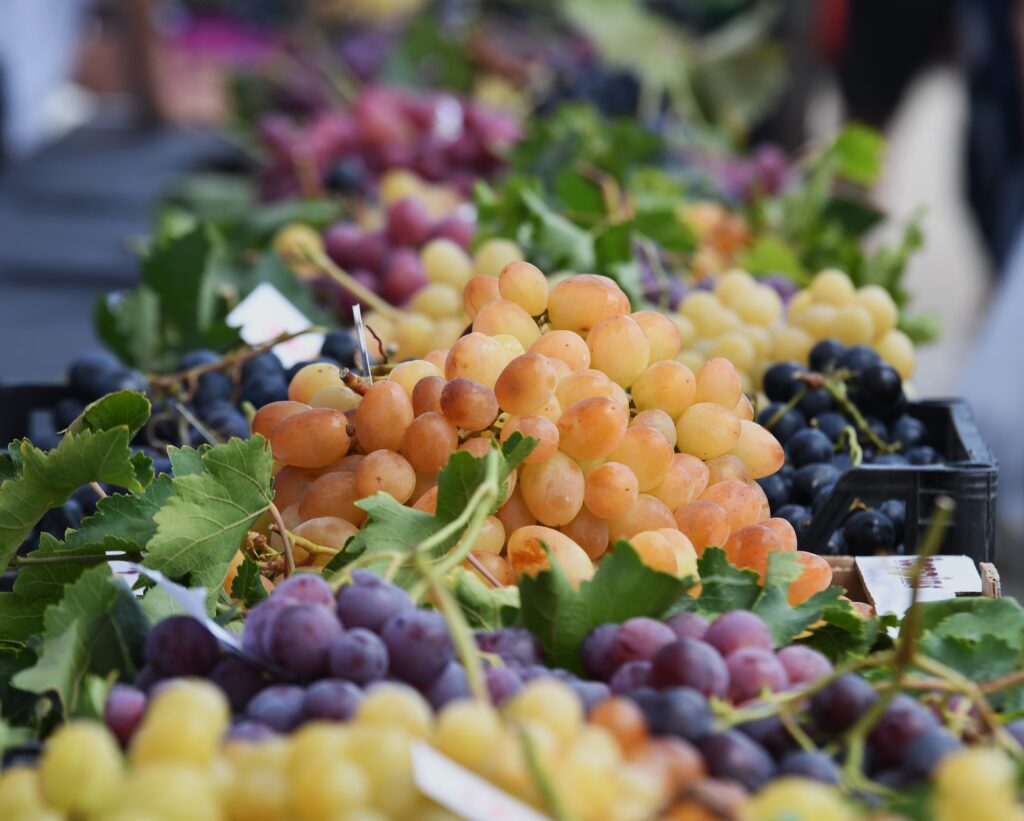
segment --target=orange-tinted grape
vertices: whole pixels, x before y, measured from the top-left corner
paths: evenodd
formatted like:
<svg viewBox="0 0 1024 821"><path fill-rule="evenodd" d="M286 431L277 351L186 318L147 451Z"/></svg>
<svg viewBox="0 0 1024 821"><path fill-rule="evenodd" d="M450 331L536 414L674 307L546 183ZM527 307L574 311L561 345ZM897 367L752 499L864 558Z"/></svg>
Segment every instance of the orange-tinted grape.
<svg viewBox="0 0 1024 821"><path fill-rule="evenodd" d="M741 423L732 413L730 409L714 403L696 403L687 408L677 421L677 446L681 452L689 453L705 460L727 453L736 445L741 433Z"/></svg>
<svg viewBox="0 0 1024 821"><path fill-rule="evenodd" d="M642 329L633 319L627 316L613 316L602 320L590 330L587 336L587 345L590 350L592 367L603 372L615 383L625 388L633 384L648 367L650 356L650 345Z"/></svg>
<svg viewBox="0 0 1024 821"><path fill-rule="evenodd" d="M273 451L274 457L285 464L307 468L317 468L326 466L345 456L351 444L347 429L347 420L344 414L329 408L316 408L286 416L275 426L268 437Z"/></svg>
<svg viewBox="0 0 1024 821"><path fill-rule="evenodd" d="M785 454L782 446L770 431L755 422L743 420L740 423L740 436L730 452L741 460L747 467L751 478L756 479L772 475L784 465Z"/></svg>
<svg viewBox="0 0 1024 821"><path fill-rule="evenodd" d="M631 388L633 400L638 410L657 409L664 410L671 418L676 419L693 404L696 393L696 381L692 371L684 363L673 360L666 360L653 363L636 379Z"/></svg>
<svg viewBox="0 0 1024 821"><path fill-rule="evenodd" d="M650 363L666 360L672 360L679 352L681 345L681 337L679 329L668 317L657 311L639 311L632 314L631 318L640 326L648 340L650 347Z"/></svg>
<svg viewBox="0 0 1024 821"><path fill-rule="evenodd" d="M389 381L375 382L368 389L355 413L354 424L358 440L363 451L368 453L380 449L395 450L399 448L406 429L411 423L414 416L410 397L400 385Z"/></svg>
<svg viewBox="0 0 1024 821"><path fill-rule="evenodd" d="M289 400L306 403L321 389L333 385L343 384L338 366L327 363L314 363L304 367L298 371L289 384L288 391Z"/></svg>
<svg viewBox="0 0 1024 821"><path fill-rule="evenodd" d="M413 389L411 398L414 415L418 417L426 413L440 413L440 396L446 380L440 376L428 376L419 380Z"/></svg>
<svg viewBox="0 0 1024 821"><path fill-rule="evenodd" d="M567 524L558 529L582 547L591 560L595 561L602 556L609 546L609 529L607 521L594 515L584 506L575 518Z"/></svg>
<svg viewBox="0 0 1024 821"><path fill-rule="evenodd" d="M781 540L773 530L759 525L752 525L735 530L727 540L724 547L728 560L738 567L754 570L763 579L766 572L769 553L781 550Z"/></svg>
<svg viewBox="0 0 1024 821"><path fill-rule="evenodd" d="M517 261L508 264L502 270L498 278L499 290L502 298L512 301L522 308L532 317L538 316L546 310L548 295L548 286L547 279L539 268L525 261Z"/></svg>
<svg viewBox="0 0 1024 821"><path fill-rule="evenodd" d="M696 373L697 386L695 403L715 403L731 410L739 401L742 391L740 380L735 366L729 360L722 357L715 357L706 361Z"/></svg>
<svg viewBox="0 0 1024 821"><path fill-rule="evenodd" d="M576 402L566 408L558 422L559 448L574 459L581 461L591 461L607 454L619 445L627 432L628 410L615 400L604 397L593 397Z"/></svg>
<svg viewBox="0 0 1024 821"><path fill-rule="evenodd" d="M501 343L483 333L473 332L458 339L450 348L446 362L444 374L446 379L453 380L460 377L470 379L493 388L499 375L510 359Z"/></svg>
<svg viewBox="0 0 1024 821"><path fill-rule="evenodd" d="M518 486L508 496L499 508L496 515L504 526L506 534L510 534L519 528L537 524L536 517L531 513L522 496L521 490Z"/></svg>
<svg viewBox="0 0 1024 821"><path fill-rule="evenodd" d="M292 530L295 534L318 545L339 550L343 549L347 540L358 531L355 525L343 518L327 516L314 518L300 523Z"/></svg>
<svg viewBox="0 0 1024 821"><path fill-rule="evenodd" d="M552 558L558 563L570 580L575 581L589 579L594 573L593 565L584 550L569 537L549 527L535 526L527 526L517 530L509 536L507 552L509 564L516 576L523 574L533 575L550 568L550 561L544 545L550 550Z"/></svg>
<svg viewBox="0 0 1024 821"><path fill-rule="evenodd" d="M439 377L443 374L438 367L422 358L398 363L388 375L388 380L396 382L404 388L411 398L415 387L419 381L427 377Z"/></svg>
<svg viewBox="0 0 1024 821"><path fill-rule="evenodd" d="M442 390L440 400L442 413L452 423L463 430L474 432L486 429L495 421L499 412L498 403L493 390L484 384L465 378L457 378L447 383Z"/></svg>
<svg viewBox="0 0 1024 821"><path fill-rule="evenodd" d="M325 516L331 516L343 518L359 527L367 517L365 513L354 504L360 498L356 485L356 475L350 472L332 472L324 475L312 483L303 496L298 509L299 516L304 521Z"/></svg>
<svg viewBox="0 0 1024 821"><path fill-rule="evenodd" d="M521 465L520 487L528 509L544 525L555 527L569 523L578 514L583 503L584 491L584 479L582 471L572 459L561 452L557 452L545 462Z"/></svg>
<svg viewBox="0 0 1024 821"><path fill-rule="evenodd" d="M477 553L486 553L498 555L502 552L506 539L505 529L500 519L492 515L484 520L479 533L472 546L472 552Z"/></svg>
<svg viewBox="0 0 1024 821"><path fill-rule="evenodd" d="M693 492L691 499L698 498L706 489L709 483L709 470L705 462L690 454L677 454L676 458L684 464L691 477L693 484Z"/></svg>
<svg viewBox="0 0 1024 821"><path fill-rule="evenodd" d="M752 403L747 396L743 394L733 409L733 413L742 420L749 421L753 421L754 417L754 408Z"/></svg>
<svg viewBox="0 0 1024 821"><path fill-rule="evenodd" d="M657 531L667 540L675 556L676 562L676 575L682 576L693 575L698 575L697 566L697 552L689 538L676 527L662 528Z"/></svg>
<svg viewBox="0 0 1024 821"><path fill-rule="evenodd" d="M589 723L602 727L612 733L622 750L628 755L632 755L643 748L648 738L647 723L643 713L632 699L620 696L613 696L602 701L595 706L588 716Z"/></svg>
<svg viewBox="0 0 1024 821"><path fill-rule="evenodd" d="M677 568L675 555L670 544L663 534L657 531L642 531L629 537L629 542L639 555L643 563L655 570L675 575Z"/></svg>
<svg viewBox="0 0 1024 821"><path fill-rule="evenodd" d="M416 486L416 475L413 467L401 454L387 450L377 450L368 454L360 464L356 472L356 487L361 499L382 491L404 504L411 496Z"/></svg>
<svg viewBox="0 0 1024 821"><path fill-rule="evenodd" d="M673 448L677 437L674 421L667 413L659 409L649 409L639 413L630 420L629 427L650 427L660 432Z"/></svg>
<svg viewBox="0 0 1024 821"><path fill-rule="evenodd" d="M563 361L573 372L589 368L591 359L589 350L584 339L578 334L571 331L561 330L556 330L545 333L530 346L529 353L534 353Z"/></svg>
<svg viewBox="0 0 1024 821"><path fill-rule="evenodd" d="M285 466L274 477L273 484L275 505L281 510L299 502L309 485L322 475L320 469L308 469Z"/></svg>
<svg viewBox="0 0 1024 821"><path fill-rule="evenodd" d="M489 276L475 276L470 279L463 290L463 305L466 313L472 320L484 306L501 298L499 287L499 282L496 278Z"/></svg>
<svg viewBox="0 0 1024 821"><path fill-rule="evenodd" d="M547 460L558 450L559 442L559 431L557 425L543 416L531 415L527 416L509 416L502 429L499 440L504 443L513 433L518 432L525 437L534 438L537 443L530 455L526 457L525 463L531 464Z"/></svg>
<svg viewBox="0 0 1024 821"><path fill-rule="evenodd" d="M698 783L706 783L706 768L704 760L697 748L685 740L671 737L654 738L637 750L632 762L647 771L656 773L661 780L665 794L675 796L683 793L689 788ZM707 819L714 819L717 814L709 814ZM673 821L682 821L676 816L672 816Z"/></svg>
<svg viewBox="0 0 1024 821"><path fill-rule="evenodd" d="M413 504L413 508L419 510L426 512L432 515L436 513L436 507L438 491L438 487L435 485L421 495Z"/></svg>
<svg viewBox="0 0 1024 821"><path fill-rule="evenodd" d="M310 406L306 404L289 400L283 400L269 403L256 411L251 424L252 433L268 437L272 429L281 421L287 417L303 411L309 410Z"/></svg>
<svg viewBox="0 0 1024 821"><path fill-rule="evenodd" d="M473 331L489 335L508 334L516 338L526 350L540 337L541 332L533 318L516 303L505 299L490 302L482 307L473 319Z"/></svg>
<svg viewBox="0 0 1024 821"><path fill-rule="evenodd" d="M605 317L630 314L630 303L624 292L609 278L597 275L585 274L570 277L560 282L551 289L548 300L548 312L551 324L554 329L574 331L582 335L586 333Z"/></svg>
<svg viewBox="0 0 1024 821"><path fill-rule="evenodd" d="M704 500L714 502L724 508L727 512L731 531L754 524L759 521L760 501L756 493L746 483L736 480L727 480L711 486L699 497Z"/></svg>
<svg viewBox="0 0 1024 821"><path fill-rule="evenodd" d="M801 575L790 584L788 591L788 600L793 607L802 603L817 593L829 587L832 581L832 569L826 559L816 554L801 551L797 551L796 555L802 567Z"/></svg>
<svg viewBox="0 0 1024 821"><path fill-rule="evenodd" d="M494 393L501 408L510 413L520 415L533 414L547 402L553 395L558 382L556 371L545 356L537 354L525 354L510 361L498 378L494 387Z"/></svg>
<svg viewBox="0 0 1024 821"><path fill-rule="evenodd" d="M673 447L657 429L641 426L628 429L616 446L608 455L609 460L624 464L631 469L637 478L641 494L654 490L667 476L674 454Z"/></svg>
<svg viewBox="0 0 1024 821"><path fill-rule="evenodd" d="M670 510L674 511L691 500L693 496L694 484L693 479L685 461L687 454L673 454L668 472L662 482L650 493L664 503Z"/></svg>
<svg viewBox="0 0 1024 821"><path fill-rule="evenodd" d="M501 585L507 586L515 584L515 576L508 562L504 557L492 553L471 551L471 555ZM489 586L491 582L477 570L468 559L462 565L474 573ZM488 277L492 282L494 278Z"/></svg>
<svg viewBox="0 0 1024 821"><path fill-rule="evenodd" d="M780 549L786 551L793 551L797 550L797 536L795 530L792 525L788 520L780 518L769 518L759 522L759 525L771 529L780 538Z"/></svg>
<svg viewBox="0 0 1024 821"><path fill-rule="evenodd" d="M750 478L746 465L736 456L728 454L708 459L706 463L709 473L708 485L713 485L726 480L737 480L747 484Z"/></svg>
<svg viewBox="0 0 1024 821"><path fill-rule="evenodd" d="M611 519L627 514L639 495L639 485L636 477L630 468L620 463L609 462L596 467L586 476L585 487L585 505L595 515L604 519Z"/></svg>
<svg viewBox="0 0 1024 821"><path fill-rule="evenodd" d="M557 400L563 409L585 399L596 397L617 398L615 386L607 376L599 371L588 368L573 373L561 380L555 391ZM624 405L628 407L627 401Z"/></svg>
<svg viewBox="0 0 1024 821"><path fill-rule="evenodd" d="M416 471L435 475L447 462L451 454L458 446L458 433L454 426L442 413L429 412L415 418L403 435L400 452Z"/></svg>
<svg viewBox="0 0 1024 821"><path fill-rule="evenodd" d="M709 546L723 547L731 532L727 511L722 506L712 502L698 499L690 502L675 511L674 518L679 530L688 537L699 555Z"/></svg>
<svg viewBox="0 0 1024 821"><path fill-rule="evenodd" d="M654 530L675 526L675 520L671 511L660 501L654 497L641 492L634 503L626 513L620 516L609 520L610 539L613 543L620 538L628 539L637 533L647 530Z"/></svg>

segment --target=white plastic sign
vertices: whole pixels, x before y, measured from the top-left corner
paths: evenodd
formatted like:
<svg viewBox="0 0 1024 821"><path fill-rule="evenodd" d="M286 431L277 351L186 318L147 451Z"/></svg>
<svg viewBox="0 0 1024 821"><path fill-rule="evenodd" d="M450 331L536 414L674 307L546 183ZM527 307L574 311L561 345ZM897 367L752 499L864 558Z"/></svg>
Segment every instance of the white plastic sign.
<svg viewBox="0 0 1024 821"><path fill-rule="evenodd" d="M298 332L311 326L311 321L275 287L267 283L261 283L232 310L227 317L227 324L239 328L241 338L249 345L264 344L284 334ZM323 333L307 333L275 346L273 351L287 368L299 362L318 358L324 339Z"/></svg>

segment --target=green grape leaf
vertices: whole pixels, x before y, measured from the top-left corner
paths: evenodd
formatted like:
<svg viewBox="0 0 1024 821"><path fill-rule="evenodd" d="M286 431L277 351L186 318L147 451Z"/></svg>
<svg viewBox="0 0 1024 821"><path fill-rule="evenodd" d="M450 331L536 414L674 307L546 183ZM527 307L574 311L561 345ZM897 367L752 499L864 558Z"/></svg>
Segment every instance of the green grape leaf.
<svg viewBox="0 0 1024 821"><path fill-rule="evenodd" d="M669 251L691 251L696 245L696 238L691 228L679 219L676 212L676 206L658 206L660 207L637 210L634 219L635 229L650 238Z"/></svg>
<svg viewBox="0 0 1024 821"><path fill-rule="evenodd" d="M155 515L156 531L148 545L148 554L143 564L176 579L188 577L191 586L202 586L214 593L224 580L228 566L250 526L270 506L273 496L271 485L272 456L262 436L255 436L249 440L233 439L222 445L200 450L201 471L172 479L173 493Z"/></svg>
<svg viewBox="0 0 1024 821"><path fill-rule="evenodd" d="M237 601L241 602L244 606L249 607L268 597L261 581L259 564L249 557L245 555L231 586L231 596Z"/></svg>
<svg viewBox="0 0 1024 821"><path fill-rule="evenodd" d="M457 451L451 455L448 463L439 474L436 514L432 515L400 504L388 494L378 493L357 502L357 506L367 512L367 521L361 529L325 567L324 575L340 571L357 559L363 559L361 565L382 573L391 566L397 569L394 580L405 587L414 583L419 575L412 564L411 551L419 543L432 536L457 519L486 475L486 456L478 458L464 451ZM536 441L516 433L492 452L499 458L498 478L500 485L536 445ZM432 558L442 555L458 541L461 533L454 533L433 550Z"/></svg>
<svg viewBox="0 0 1024 821"><path fill-rule="evenodd" d="M638 616L662 617L691 585L692 581L652 569L643 563L634 549L625 540L619 540L598 566L594 576L575 588L556 561L552 560L552 567L534 576L524 575L518 582L520 601L519 624L540 639L548 665L583 674L581 651L583 640L593 628L605 623L619 623Z"/></svg>
<svg viewBox="0 0 1024 821"><path fill-rule="evenodd" d="M797 254L785 239L771 235L762 235L757 238L752 246L743 250L739 255L739 266L754 274L770 275L781 274L790 278L799 284L806 284L809 278Z"/></svg>
<svg viewBox="0 0 1024 821"><path fill-rule="evenodd" d="M12 682L17 689L39 694L54 692L59 699L65 715L74 715L85 705L86 679L89 674L107 677L114 674L122 678L132 678L141 662L142 647L149 623L138 601L124 582L113 577L108 566L103 565L87 570L68 588L62 601L46 610L44 632L36 664L14 675Z"/></svg>
<svg viewBox="0 0 1024 821"><path fill-rule="evenodd" d="M960 597L942 601L921 603L921 627L924 632L930 632L941 637L951 637L978 642L988 635L1001 640L1017 650L1024 650L1024 610L1018 602L1011 598Z"/></svg>
<svg viewBox="0 0 1024 821"><path fill-rule="evenodd" d="M557 175L554 185L554 193L558 196L563 210L578 224L590 225L604 217L606 209L604 197L600 186L591 178L570 167L565 167Z"/></svg>
<svg viewBox="0 0 1024 821"><path fill-rule="evenodd" d="M797 637L798 642L812 647L823 653L836 663L849 659L863 656L875 649L880 649L880 644L891 644L887 630L898 623L894 615L870 618L860 615L846 599L839 599L835 603L827 605L822 609L820 621L813 624L810 632Z"/></svg>
<svg viewBox="0 0 1024 821"><path fill-rule="evenodd" d="M515 587L505 587L495 588L480 579L479 575L468 569L459 566L444 580L458 602L471 628L483 630L494 630L503 626L505 622L504 614L511 608L519 610L519 590Z"/></svg>
<svg viewBox="0 0 1024 821"><path fill-rule="evenodd" d="M94 307L93 322L98 337L124 362L137 367L148 369L160 364L160 298L152 289L140 285L134 291L102 294Z"/></svg>
<svg viewBox="0 0 1024 821"><path fill-rule="evenodd" d="M14 649L20 647L32 636L40 631L45 605L38 605L34 602L26 600L14 592L0 593L0 649Z"/></svg>
<svg viewBox="0 0 1024 821"><path fill-rule="evenodd" d="M85 409L68 427L68 433L76 434L86 430L96 432L122 426L126 426L133 438L149 419L152 405L143 393L125 390L109 394L89 404Z"/></svg>
<svg viewBox="0 0 1024 821"><path fill-rule="evenodd" d="M882 171L885 148L885 140L876 130L858 124L852 124L846 126L840 131L829 150L838 160L838 173L843 177L862 186L868 186L876 180Z"/></svg>

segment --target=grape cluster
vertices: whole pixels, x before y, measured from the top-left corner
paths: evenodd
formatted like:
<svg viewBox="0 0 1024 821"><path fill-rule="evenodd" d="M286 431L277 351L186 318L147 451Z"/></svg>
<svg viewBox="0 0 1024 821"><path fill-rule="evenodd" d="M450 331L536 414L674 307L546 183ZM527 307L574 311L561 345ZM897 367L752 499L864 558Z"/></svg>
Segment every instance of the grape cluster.
<svg viewBox="0 0 1024 821"><path fill-rule="evenodd" d="M809 368L794 362L776 363L764 373L764 390L771 403L759 412L758 420L773 432L786 449L786 464L777 474L759 479L775 515L792 523L801 548L832 555L869 555L899 551L903 546L906 521L906 502L898 499L860 500L865 503L850 511L842 526L833 532L824 546L804 543L814 516L825 508L841 475L854 466L854 459L875 465L929 465L942 463L942 456L929 442L928 432L923 423L909 413L900 373L864 344L847 347L833 338L817 343L809 353ZM849 404L837 402L835 396L817 379L818 375L841 377Z"/></svg>
<svg viewBox="0 0 1024 821"><path fill-rule="evenodd" d="M521 128L513 116L449 94L415 93L373 84L363 89L353 104L344 111L322 111L301 125L281 115L268 116L260 125L260 134L272 160L262 179L264 196L277 199L322 189L343 193L372 192L386 170L407 169L430 183L442 182L465 195L470 193L476 180L493 175L503 167L503 157L521 136Z"/></svg>
<svg viewBox="0 0 1024 821"><path fill-rule="evenodd" d="M653 311L631 312L627 297L611 280L595 275L570 276L551 286L541 271L526 262L511 262L497 276L475 275L465 285L463 300L473 330L444 348L394 366L386 378L368 386L351 382L329 365L311 365L296 374L289 387L289 401L265 405L253 419L253 431L267 436L276 459L284 465L275 478L276 501L290 530L327 551L299 557L313 566L324 564L366 518L355 502L378 491L432 514L436 507L437 473L456 449L479 456L517 431L538 441L535 450L508 480L503 504L487 520L471 551L490 581L509 585L521 573L535 573L548 566L545 544L573 580L589 579L597 562L618 539L628 539L649 566L680 575L696 574L696 557L709 545L723 546L734 561L763 573L771 550L796 550L796 536L787 521L770 518L768 500L755 480L772 474L783 464L783 447L755 421L735 368L724 358L711 359L695 373L678 360L679 335L673 322ZM793 593L804 598L829 581L828 564L809 554L800 554L808 572Z"/></svg>

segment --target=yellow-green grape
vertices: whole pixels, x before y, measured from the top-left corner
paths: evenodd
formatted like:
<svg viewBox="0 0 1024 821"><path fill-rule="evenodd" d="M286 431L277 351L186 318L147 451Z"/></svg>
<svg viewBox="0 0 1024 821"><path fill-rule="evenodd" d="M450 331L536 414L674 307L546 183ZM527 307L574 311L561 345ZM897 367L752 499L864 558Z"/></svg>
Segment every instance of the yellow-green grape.
<svg viewBox="0 0 1024 821"><path fill-rule="evenodd" d="M429 376L443 376L441 370L434 364L425 360L410 360L396 365L388 375L388 379L399 384L411 398L416 384L422 379Z"/></svg>
<svg viewBox="0 0 1024 821"><path fill-rule="evenodd" d="M653 428L663 435L670 445L675 446L677 435L673 418L663 410L656 408L652 408L639 413L629 421L629 427L645 426Z"/></svg>
<svg viewBox="0 0 1024 821"><path fill-rule="evenodd" d="M541 336L541 331L532 317L520 306L510 300L501 299L485 304L473 319L473 331L482 333L492 336L498 334L508 334L514 337L527 349Z"/></svg>
<svg viewBox="0 0 1024 821"><path fill-rule="evenodd" d="M768 327L777 322L782 314L782 301L777 292L769 286L756 284L740 295L730 306L740 317L744 322L755 326Z"/></svg>
<svg viewBox="0 0 1024 821"><path fill-rule="evenodd" d="M772 350L772 357L774 361L785 361L790 360L798 362L806 362L810 351L815 341L803 328L784 326L778 330L775 335Z"/></svg>
<svg viewBox="0 0 1024 821"><path fill-rule="evenodd" d="M405 312L395 321L390 340L397 346L398 350L396 355L399 359L403 359L421 356L431 349L436 341L434 324L430 318L421 314Z"/></svg>
<svg viewBox="0 0 1024 821"><path fill-rule="evenodd" d="M492 338L500 343L507 353L509 361L526 353L526 350L516 337L509 334L495 334Z"/></svg>
<svg viewBox="0 0 1024 821"><path fill-rule="evenodd" d="M454 316L462 313L463 308L462 293L453 286L446 283L430 282L414 294L408 305L409 310L420 313L432 318L437 319Z"/></svg>
<svg viewBox="0 0 1024 821"><path fill-rule="evenodd" d="M473 262L463 249L449 238L438 238L430 241L420 250L420 258L428 282L448 285L460 291L464 288L473 274Z"/></svg>
<svg viewBox="0 0 1024 821"><path fill-rule="evenodd" d="M303 267L308 264L308 256L323 253L324 249L323 240L319 232L310 226L302 223L293 223L285 226L276 232L272 240L274 249L289 265Z"/></svg>
<svg viewBox="0 0 1024 821"><path fill-rule="evenodd" d="M754 350L755 363L759 360L766 360L771 354L773 343L772 331L767 328L755 326L749 326L741 330L743 334L751 343ZM721 355L730 358L726 353L720 353L716 351L714 355ZM726 339L732 336L726 333L721 339Z"/></svg>
<svg viewBox="0 0 1024 821"><path fill-rule="evenodd" d="M713 357L721 357L726 359L734 365L737 370L748 373L752 370L758 357L758 351L749 333L750 328L736 331L730 331L721 335L714 341L710 352ZM756 328L766 333L766 329Z"/></svg>
<svg viewBox="0 0 1024 821"><path fill-rule="evenodd" d="M222 818L219 797L211 778L203 769L175 762L158 762L135 768L129 773L124 786L117 796L117 806L133 818L142 818L150 815L163 821L218 821Z"/></svg>
<svg viewBox="0 0 1024 821"><path fill-rule="evenodd" d="M288 392L288 398L293 401L307 403L318 392L325 387L343 385L338 367L328 363L315 363L306 366L299 370L289 383Z"/></svg>
<svg viewBox="0 0 1024 821"><path fill-rule="evenodd" d="M196 679L182 679L165 685L150 702L145 719L132 740L129 752L130 761L134 767L155 762L175 762L202 767L209 766L216 756L218 744L229 723L230 711L226 700L219 688L208 682Z"/></svg>
<svg viewBox="0 0 1024 821"><path fill-rule="evenodd" d="M548 294L548 281L541 270L528 262L516 261L504 267L499 276L499 291L502 298L516 303L532 317L540 316L547 308Z"/></svg>
<svg viewBox="0 0 1024 821"><path fill-rule="evenodd" d="M676 561L676 575L680 577L692 576L699 579L699 573L697 563L698 555L689 537L676 528L663 528L654 532L661 534L669 544L674 554Z"/></svg>
<svg viewBox="0 0 1024 821"><path fill-rule="evenodd" d="M507 717L515 721L535 721L546 727L559 739L564 743L571 741L582 727L584 718L582 705L578 697L567 685L552 678L539 678L530 682L505 705L504 712Z"/></svg>
<svg viewBox="0 0 1024 821"><path fill-rule="evenodd" d="M740 437L741 431L740 420L728 409L715 403L706 402L692 405L677 419L677 446L680 452L688 453L704 460L727 453L735 447Z"/></svg>
<svg viewBox="0 0 1024 821"><path fill-rule="evenodd" d="M505 541L505 529L500 519L492 515L485 518L478 535L472 546L472 551L499 555L502 551Z"/></svg>
<svg viewBox="0 0 1024 821"><path fill-rule="evenodd" d="M429 705L418 692L407 686L396 684L382 684L376 686L369 691L360 706L356 715L356 720L358 724L398 728L415 737L425 738L429 736L432 726L432 712Z"/></svg>
<svg viewBox="0 0 1024 821"><path fill-rule="evenodd" d="M47 743L39 766L39 781L46 803L67 813L86 813L98 811L109 803L120 785L123 767L121 751L112 735L102 724L86 721L75 721L67 724L57 730Z"/></svg>
<svg viewBox="0 0 1024 821"><path fill-rule="evenodd" d="M644 371L648 366L650 357L650 345L644 332L637 322L628 316L614 316L602 320L591 329L587 336L587 345L590 350L592 367L605 373L611 380L624 388L629 387Z"/></svg>
<svg viewBox="0 0 1024 821"><path fill-rule="evenodd" d="M871 317L875 337L882 337L896 326L899 316L898 308L888 291L877 285L865 285L858 289L854 302L866 309Z"/></svg>
<svg viewBox="0 0 1024 821"><path fill-rule="evenodd" d="M373 806L380 809L391 818L419 818L415 811L421 798L412 777L412 764L409 737L402 730L371 724L352 728L349 740L350 758L358 762L368 782Z"/></svg>
<svg viewBox="0 0 1024 821"><path fill-rule="evenodd" d="M850 303L839 309L829 335L847 345L868 344L875 338L875 332L871 315L865 306L854 303Z"/></svg>
<svg viewBox="0 0 1024 821"><path fill-rule="evenodd" d="M681 337L679 329L671 319L664 314L656 311L637 311L630 316L641 328L649 343L650 349L649 362L654 363L660 361L673 359L679 352L681 347Z"/></svg>
<svg viewBox="0 0 1024 821"><path fill-rule="evenodd" d="M913 342L904 332L894 328L874 342L873 347L885 361L892 365L900 374L903 379L909 379L914 370L915 358Z"/></svg>
<svg viewBox="0 0 1024 821"><path fill-rule="evenodd" d="M369 800L370 792L366 777L358 765L343 758L332 757L306 761L302 768L292 773L291 792L289 807L294 817L303 821L317 821L338 816L349 810L358 808Z"/></svg>
<svg viewBox="0 0 1024 821"><path fill-rule="evenodd" d="M742 387L735 366L727 359L720 357L715 357L704 363L695 375L697 387L694 402L699 403L712 402L731 409L735 407L742 393Z"/></svg>
<svg viewBox="0 0 1024 821"><path fill-rule="evenodd" d="M681 351L684 351L696 342L698 338L698 332L695 324L690 318L679 313L667 315L671 322L673 322L680 334L680 343Z"/></svg>
<svg viewBox="0 0 1024 821"><path fill-rule="evenodd" d="M786 314L789 324L792 325L797 322L799 318L814 302L810 290L806 289L800 291L791 298L787 306Z"/></svg>
<svg viewBox="0 0 1024 821"><path fill-rule="evenodd" d="M814 303L822 303L840 307L844 306L853 300L855 295L855 289L850 279L844 272L834 269L829 269L821 272L814 277L810 286L810 292Z"/></svg>
<svg viewBox="0 0 1024 821"><path fill-rule="evenodd" d="M12 767L0 773L0 818L17 820L22 819L49 819L40 786L39 772L35 769L27 767ZM54 819L58 819L62 817L59 813L53 812Z"/></svg>
<svg viewBox="0 0 1024 821"><path fill-rule="evenodd" d="M264 765L250 765L239 769L228 790L224 802L229 821L274 821L287 815L289 797L289 783L284 774L276 767Z"/></svg>
<svg viewBox="0 0 1024 821"><path fill-rule="evenodd" d="M473 256L473 271L474 275L488 276L497 278L504 267L510 263L523 260L523 252L517 244L510 240L499 238L492 238L482 243L477 249Z"/></svg>
<svg viewBox="0 0 1024 821"><path fill-rule="evenodd" d="M361 398L356 392L342 384L323 387L313 395L309 401L309 405L314 408L330 408L342 412L355 409L359 405Z"/></svg>
<svg viewBox="0 0 1024 821"><path fill-rule="evenodd" d="M433 743L444 754L472 770L479 772L484 768L491 751L500 738L502 731L501 717L491 705L471 700L450 702L439 714Z"/></svg>
<svg viewBox="0 0 1024 821"><path fill-rule="evenodd" d="M747 293L757 285L756 281L748 272L738 269L733 269L726 272L716 279L713 294L723 303L732 307Z"/></svg>
<svg viewBox="0 0 1024 821"><path fill-rule="evenodd" d="M797 326L803 329L814 339L826 338L833 333L839 313L839 307L826 303L816 303L803 312L796 321Z"/></svg>
<svg viewBox="0 0 1024 821"><path fill-rule="evenodd" d="M551 287L548 300L548 313L551 326L556 330L573 331L584 336L603 319L614 316L629 315L630 305L628 298L618 285L607 277L590 274L583 274L564 279Z"/></svg>
<svg viewBox="0 0 1024 821"><path fill-rule="evenodd" d="M990 747L975 747L954 753L943 759L935 772L934 817L939 821L951 821L970 818L974 821L1017 821L1020 817L1020 808L1016 806L1016 770L1011 759L1003 751Z"/></svg>
<svg viewBox="0 0 1024 821"><path fill-rule="evenodd" d="M772 782L750 799L744 808L743 816L746 821L819 821L824 818L833 821L854 821L859 817L836 788L809 779L794 777L785 777Z"/></svg>
<svg viewBox="0 0 1024 821"><path fill-rule="evenodd" d="M378 191L381 201L385 204L389 205L403 198L421 196L425 186L424 180L411 170L400 168L388 170L381 176L378 187Z"/></svg>
<svg viewBox="0 0 1024 821"><path fill-rule="evenodd" d="M508 353L502 344L486 334L473 332L457 340L451 347L446 359L444 376L449 381L461 377L470 379L493 388L500 374L509 361Z"/></svg>

